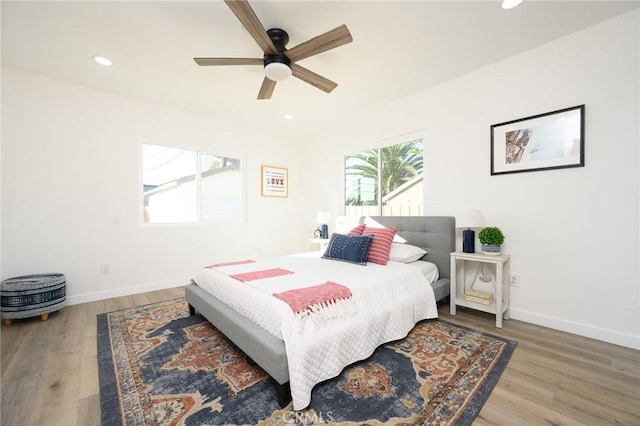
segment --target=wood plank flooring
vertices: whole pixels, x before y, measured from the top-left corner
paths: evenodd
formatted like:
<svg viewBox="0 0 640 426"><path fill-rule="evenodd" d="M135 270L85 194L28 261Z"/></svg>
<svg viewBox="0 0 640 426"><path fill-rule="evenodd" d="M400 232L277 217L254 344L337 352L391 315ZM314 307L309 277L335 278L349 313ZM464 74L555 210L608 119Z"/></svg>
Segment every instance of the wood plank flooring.
<svg viewBox="0 0 640 426"><path fill-rule="evenodd" d="M517 341L518 346L508 366L474 424L479 425L640 425L640 351L625 348L513 320L504 321L504 329L496 329L493 315L459 308L457 316L450 316L448 306L444 304L439 306L440 318ZM0 327L1 353L1 411L0 424L4 426L59 425L100 425L100 413L97 356L97 314L183 296L183 287L171 289L65 307L45 321L39 319L17 320L10 326Z"/></svg>

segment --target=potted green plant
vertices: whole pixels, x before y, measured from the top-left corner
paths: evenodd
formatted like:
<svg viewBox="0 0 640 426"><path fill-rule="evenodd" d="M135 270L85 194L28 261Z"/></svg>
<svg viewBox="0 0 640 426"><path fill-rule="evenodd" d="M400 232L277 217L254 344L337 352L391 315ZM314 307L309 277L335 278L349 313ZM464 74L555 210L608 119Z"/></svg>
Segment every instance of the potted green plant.
<svg viewBox="0 0 640 426"><path fill-rule="evenodd" d="M481 229L478 235L479 240L481 244L481 249L482 253L489 255L499 255L501 252L501 245L503 244L505 237L500 228L496 227L486 227Z"/></svg>

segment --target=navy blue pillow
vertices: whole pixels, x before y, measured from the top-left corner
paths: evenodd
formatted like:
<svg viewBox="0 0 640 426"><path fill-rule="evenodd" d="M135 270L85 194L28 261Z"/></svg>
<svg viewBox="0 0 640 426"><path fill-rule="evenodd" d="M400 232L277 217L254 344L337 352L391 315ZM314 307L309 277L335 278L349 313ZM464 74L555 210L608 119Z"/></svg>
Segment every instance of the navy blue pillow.
<svg viewBox="0 0 640 426"><path fill-rule="evenodd" d="M343 261L361 265L366 265L369 251L374 237L372 235L360 236L351 236L334 233L331 237L326 250L322 258Z"/></svg>

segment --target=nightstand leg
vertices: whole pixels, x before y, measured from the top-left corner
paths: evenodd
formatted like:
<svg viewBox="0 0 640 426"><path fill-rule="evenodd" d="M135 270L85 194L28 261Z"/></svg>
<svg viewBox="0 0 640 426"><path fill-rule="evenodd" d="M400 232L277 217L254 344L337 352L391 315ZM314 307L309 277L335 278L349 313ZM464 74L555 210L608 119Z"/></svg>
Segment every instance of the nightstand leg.
<svg viewBox="0 0 640 426"><path fill-rule="evenodd" d="M504 314L504 319L508 320L510 317L509 318L509 313L510 299L509 301L510 293L508 287L510 284L510 260L507 260L504 265L504 270L505 270L504 274L505 286L505 292L504 296L505 298L504 302L507 307Z"/></svg>
<svg viewBox="0 0 640 426"><path fill-rule="evenodd" d="M496 307L496 328L502 328L503 312L503 288L504 290L503 264L499 263L496 263L496 301L495 299Z"/></svg>
<svg viewBox="0 0 640 426"><path fill-rule="evenodd" d="M456 307L457 285L457 274L456 259L452 255L450 262L450 296L449 294L450 314L452 315L456 315Z"/></svg>

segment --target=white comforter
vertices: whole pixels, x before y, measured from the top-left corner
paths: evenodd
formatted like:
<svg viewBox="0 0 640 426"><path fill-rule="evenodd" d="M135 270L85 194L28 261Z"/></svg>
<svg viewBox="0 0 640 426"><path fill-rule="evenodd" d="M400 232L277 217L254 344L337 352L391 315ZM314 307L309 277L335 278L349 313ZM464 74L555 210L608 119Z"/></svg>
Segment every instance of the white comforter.
<svg viewBox="0 0 640 426"><path fill-rule="evenodd" d="M423 272L414 266L390 261L386 266L370 263L365 266L324 259L315 254L280 257L246 264L207 269L201 271L192 279L201 287L238 312L284 341L288 360L290 384L294 409L298 410L306 407L310 402L312 389L315 384L338 375L344 367L354 362L369 357L379 345L405 337L417 321L438 316L433 290ZM297 326L293 312L285 302L272 296L275 292L321 284L329 280L346 286L351 290L359 312L347 318L336 319L316 326L312 321L307 322L302 333ZM295 272L293 274L256 280L244 283L228 276L234 274L262 270L280 268ZM430 276L437 279L437 270Z"/></svg>

